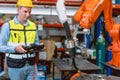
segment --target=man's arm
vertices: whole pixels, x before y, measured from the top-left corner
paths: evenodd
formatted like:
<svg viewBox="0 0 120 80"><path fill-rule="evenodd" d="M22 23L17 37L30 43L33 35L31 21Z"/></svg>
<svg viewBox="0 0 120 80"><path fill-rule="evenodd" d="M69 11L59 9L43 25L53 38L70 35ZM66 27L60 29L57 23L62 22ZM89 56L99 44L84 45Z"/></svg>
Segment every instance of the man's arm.
<svg viewBox="0 0 120 80"><path fill-rule="evenodd" d="M9 27L9 23L7 21L6 23L2 25L0 35L0 52L7 53L14 53L15 51L15 47L7 46L8 41L10 33Z"/></svg>
<svg viewBox="0 0 120 80"><path fill-rule="evenodd" d="M36 29L36 35L34 44L38 44L39 46L40 43L38 33L38 29Z"/></svg>

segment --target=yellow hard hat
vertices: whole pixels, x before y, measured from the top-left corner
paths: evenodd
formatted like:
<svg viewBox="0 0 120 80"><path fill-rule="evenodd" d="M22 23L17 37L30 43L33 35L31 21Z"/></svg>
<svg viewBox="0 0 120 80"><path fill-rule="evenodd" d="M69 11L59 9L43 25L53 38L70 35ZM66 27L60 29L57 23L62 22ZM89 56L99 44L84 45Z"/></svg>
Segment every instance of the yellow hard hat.
<svg viewBox="0 0 120 80"><path fill-rule="evenodd" d="M20 6L30 7L34 7L32 1L30 0L18 0L16 5L17 7Z"/></svg>

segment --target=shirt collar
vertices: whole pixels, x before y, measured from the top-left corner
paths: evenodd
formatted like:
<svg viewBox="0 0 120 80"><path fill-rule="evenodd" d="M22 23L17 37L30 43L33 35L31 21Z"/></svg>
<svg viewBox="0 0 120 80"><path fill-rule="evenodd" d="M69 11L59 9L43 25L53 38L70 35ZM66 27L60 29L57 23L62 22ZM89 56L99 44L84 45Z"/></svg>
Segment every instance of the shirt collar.
<svg viewBox="0 0 120 80"><path fill-rule="evenodd" d="M17 18L17 16L15 16L14 19L13 19L15 24L20 24L20 23ZM25 26L29 25L28 21L26 21L25 25L24 23Z"/></svg>

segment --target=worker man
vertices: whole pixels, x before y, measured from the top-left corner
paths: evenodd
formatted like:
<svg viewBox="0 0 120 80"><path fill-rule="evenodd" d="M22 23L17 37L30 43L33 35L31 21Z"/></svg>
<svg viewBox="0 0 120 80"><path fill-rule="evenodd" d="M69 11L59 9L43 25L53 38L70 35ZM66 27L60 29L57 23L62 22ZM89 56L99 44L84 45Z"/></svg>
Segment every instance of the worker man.
<svg viewBox="0 0 120 80"><path fill-rule="evenodd" d="M31 44L39 44L38 32L34 23L31 21L29 19L31 13L32 7L33 9L33 4L31 0L18 0L17 5L16 3L17 9L17 14L14 18L14 19L7 21L9 22L4 23L1 29L0 38L0 52L7 53L6 55L7 59L8 71L9 77L10 75L10 80L39 80L39 77L37 75L37 69L35 63L35 53L29 53L22 47L29 46Z"/></svg>

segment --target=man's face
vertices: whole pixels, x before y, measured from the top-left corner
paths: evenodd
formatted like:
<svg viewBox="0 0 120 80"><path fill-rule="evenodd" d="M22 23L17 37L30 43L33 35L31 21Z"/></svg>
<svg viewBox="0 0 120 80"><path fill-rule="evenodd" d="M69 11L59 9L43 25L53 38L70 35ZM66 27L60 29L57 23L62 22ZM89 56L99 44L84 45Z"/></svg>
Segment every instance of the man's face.
<svg viewBox="0 0 120 80"><path fill-rule="evenodd" d="M23 21L27 21L25 20L29 19L31 12L31 8L29 7L19 7L18 10L18 15L20 20Z"/></svg>

